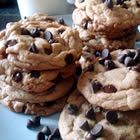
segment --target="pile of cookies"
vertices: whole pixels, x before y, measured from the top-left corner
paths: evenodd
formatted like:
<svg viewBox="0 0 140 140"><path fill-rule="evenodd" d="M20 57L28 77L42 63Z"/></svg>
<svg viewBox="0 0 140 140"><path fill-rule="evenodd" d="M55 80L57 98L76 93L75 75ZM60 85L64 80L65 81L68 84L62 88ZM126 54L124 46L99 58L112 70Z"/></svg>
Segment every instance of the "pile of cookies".
<svg viewBox="0 0 140 140"><path fill-rule="evenodd" d="M74 28L75 28L79 31L81 39L83 40L84 44L89 46L98 50L102 50L105 48L107 48L111 50L118 49L133 48L135 43L136 37L137 27L140 22L140 16L139 18L140 12L140 2L137 0L86 0L75 0L76 9L74 11L72 15L73 23Z"/></svg>
<svg viewBox="0 0 140 140"><path fill-rule="evenodd" d="M83 67L88 63L95 67L92 69L85 69L88 71L84 71L79 78L77 86L78 90L71 94L68 100L68 103L63 110L60 116L59 123L59 127L62 139L67 140L73 139L74 140L121 140L140 140L140 122L139 118L140 112L140 49L132 49L118 50L110 52L107 48L100 52L98 51L98 55L94 55L97 54L97 51L93 49L88 49L87 54L93 57L94 56L94 61L91 61L90 57L84 57L87 61L83 61L80 63L84 63ZM94 50L95 52L93 55Z"/></svg>
<svg viewBox="0 0 140 140"><path fill-rule="evenodd" d="M82 41L80 40L78 32L74 29L65 25L63 19L58 19L58 21L44 14L36 14L32 16L20 21L16 22L8 23L6 27L0 34L0 95L0 99L1 103L7 106L12 110L17 112L21 112L26 114L49 115L56 112L61 111L65 104L67 97L69 93L73 87L75 82L75 73L76 69L75 62L80 56L82 47Z"/></svg>
<svg viewBox="0 0 140 140"><path fill-rule="evenodd" d="M139 118L140 112L140 48L133 48L136 40L137 25L140 24L140 4L138 0L76 0L75 2L76 8L73 13L73 19L74 27L78 30L84 45L81 57L79 61L82 68L82 73L78 79L77 88L68 99L67 104L60 115L59 124L59 128L62 139L67 140L140 140L140 122Z"/></svg>

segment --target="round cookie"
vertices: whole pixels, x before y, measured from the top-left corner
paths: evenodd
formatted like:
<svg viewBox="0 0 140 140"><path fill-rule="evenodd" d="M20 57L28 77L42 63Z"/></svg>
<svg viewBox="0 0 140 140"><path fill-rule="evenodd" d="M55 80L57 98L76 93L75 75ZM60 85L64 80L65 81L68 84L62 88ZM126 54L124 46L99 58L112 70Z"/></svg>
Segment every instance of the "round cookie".
<svg viewBox="0 0 140 140"><path fill-rule="evenodd" d="M58 112L62 111L62 110L66 103L67 97L68 96L61 98L56 100L56 101L49 102L38 104L40 103L27 103L16 101L12 101L7 98L9 97L3 98L5 99L0 100L0 103L7 107L12 111L19 113L23 113L27 115L28 114L33 115L46 116L51 115Z"/></svg>
<svg viewBox="0 0 140 140"><path fill-rule="evenodd" d="M138 25L140 24L140 16L139 18L140 12L140 5L138 0L133 0L127 1L129 0L123 1L117 1L117 4L115 0L111 1L93 0L90 1L88 1L86 5L86 12L87 16L91 19L92 23L90 24L89 25L88 29L92 30L91 31L96 33L102 36L106 36L109 38L115 38L119 37L119 38L129 33L129 29L134 28Z"/></svg>
<svg viewBox="0 0 140 140"><path fill-rule="evenodd" d="M80 37L83 41L84 45L88 45L86 46L93 48L97 50L101 50L100 51L104 49L105 48L107 48L112 51L112 50L121 49L127 49L134 48L135 43L136 39L136 33L134 33L132 34L119 39L110 39L102 37L95 37L93 32L92 34L90 31L89 31L77 25L74 25L74 28L78 30L79 32Z"/></svg>
<svg viewBox="0 0 140 140"><path fill-rule="evenodd" d="M1 75L0 80L1 78L0 83L1 90L0 94L0 98L3 99L5 97L9 97L7 98L11 101L19 101L27 103L42 103L52 101L54 101L60 98L65 96L65 95L69 94L69 91L73 88L74 82L74 78L71 77L67 79L59 81L56 85L48 90L43 92L39 94L36 94L31 92L31 93L18 89L15 87L13 87L5 83L4 78L5 80L5 76L3 75Z"/></svg>
<svg viewBox="0 0 140 140"><path fill-rule="evenodd" d="M70 64L72 65L67 66L63 69L58 70L46 71L38 71L32 70L34 71L28 71L24 69L19 68L14 66L5 59L4 59L0 61L0 64L1 74L5 74L5 78L4 81L8 84L18 89L25 90L23 91L30 92L35 94L39 93L39 94L48 90L52 87L56 85L57 84L57 80L61 78L61 79L63 78L65 79L75 74L76 68L75 64Z"/></svg>
<svg viewBox="0 0 140 140"><path fill-rule="evenodd" d="M133 50L123 50L125 51L119 50L115 51L110 54L106 55L107 49L105 49L102 53L103 56L104 54L104 58L93 58L98 60L98 61L91 63L94 67L95 68L91 71L88 70L81 75L78 81L78 89L91 104L100 106L107 109L119 110L123 111L139 109L140 107L140 103L139 99L140 93L140 86L139 88L140 80L140 63L139 65L140 59L140 54L139 49ZM107 56L105 59L105 55ZM87 63L86 60L85 63ZM130 62L131 59L131 64Z"/></svg>
<svg viewBox="0 0 140 140"><path fill-rule="evenodd" d="M88 103L85 100L85 102L79 105L75 104L69 102L69 104L65 106L63 110L60 115L59 122L58 127L59 125L59 129L62 139L67 140L96 140L123 140L128 140L126 139L133 140L138 140L140 137L140 122L139 120L140 110L123 112L107 110L101 109L103 108L93 106ZM78 99L77 102L79 101Z"/></svg>
<svg viewBox="0 0 140 140"><path fill-rule="evenodd" d="M19 67L24 68L31 70L42 70L59 69L64 67L74 62L80 56L81 52L82 43L79 37L79 36L78 32L70 27L65 26L52 21L52 23L44 20L30 20L26 19L18 22L8 24L5 31L6 31L6 39L0 41L0 45L2 50L0 50L1 54L1 55L6 54L8 55L4 56L6 55L2 56L5 57L15 65Z"/></svg>

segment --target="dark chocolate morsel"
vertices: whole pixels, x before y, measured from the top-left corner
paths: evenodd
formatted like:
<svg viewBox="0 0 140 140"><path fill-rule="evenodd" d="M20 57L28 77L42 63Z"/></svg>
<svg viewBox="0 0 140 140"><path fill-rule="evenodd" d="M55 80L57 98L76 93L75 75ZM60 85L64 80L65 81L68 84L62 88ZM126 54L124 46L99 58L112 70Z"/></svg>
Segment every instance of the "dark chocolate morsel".
<svg viewBox="0 0 140 140"><path fill-rule="evenodd" d="M53 39L53 36L51 32L49 31L45 31L44 34L44 38L48 41L49 41Z"/></svg>
<svg viewBox="0 0 140 140"><path fill-rule="evenodd" d="M103 87L103 91L106 93L118 92L117 91L117 90L115 86L113 85L107 85Z"/></svg>
<svg viewBox="0 0 140 140"><path fill-rule="evenodd" d="M140 7L140 2L137 0L136 3L137 7Z"/></svg>
<svg viewBox="0 0 140 140"><path fill-rule="evenodd" d="M42 132L47 136L49 136L51 133L51 131L49 127L48 126L44 126L42 130L40 131Z"/></svg>
<svg viewBox="0 0 140 140"><path fill-rule="evenodd" d="M113 61L109 60L105 60L104 65L107 70L110 70L115 68L115 63Z"/></svg>
<svg viewBox="0 0 140 140"><path fill-rule="evenodd" d="M92 107L90 108L89 109L85 114L85 117L92 120L95 120L96 116L95 115L94 109Z"/></svg>
<svg viewBox="0 0 140 140"><path fill-rule="evenodd" d="M58 128L54 129L54 130L51 135L52 135L53 138L58 138L56 139L60 138L60 133Z"/></svg>
<svg viewBox="0 0 140 140"><path fill-rule="evenodd" d="M15 71L12 78L16 83L17 81L17 83L22 81L23 77L22 73L19 71Z"/></svg>
<svg viewBox="0 0 140 140"><path fill-rule="evenodd" d="M22 28L21 31L21 35L30 35L30 31L25 28Z"/></svg>
<svg viewBox="0 0 140 140"><path fill-rule="evenodd" d="M77 105L71 104L69 104L67 108L68 109L68 113L72 115L74 115L78 112L78 108Z"/></svg>
<svg viewBox="0 0 140 140"><path fill-rule="evenodd" d="M102 85L99 81L95 80L91 82L92 90L93 88L94 93L98 92L100 89L101 91Z"/></svg>
<svg viewBox="0 0 140 140"><path fill-rule="evenodd" d="M105 49L101 52L103 53L101 53L103 58L107 58L110 59L111 58L110 54L109 49Z"/></svg>
<svg viewBox="0 0 140 140"><path fill-rule="evenodd" d="M45 140L45 134L42 132L38 132L36 140Z"/></svg>
<svg viewBox="0 0 140 140"><path fill-rule="evenodd" d="M39 53L39 51L34 43L32 43L28 50L33 53Z"/></svg>
<svg viewBox="0 0 140 140"><path fill-rule="evenodd" d="M82 3L86 0L79 0L80 3Z"/></svg>
<svg viewBox="0 0 140 140"><path fill-rule="evenodd" d="M40 37L40 30L37 28L33 28L30 33L32 37Z"/></svg>
<svg viewBox="0 0 140 140"><path fill-rule="evenodd" d="M124 2L124 0L116 0L116 4L118 5L122 5Z"/></svg>
<svg viewBox="0 0 140 140"><path fill-rule="evenodd" d="M75 57L71 54L67 54L65 57L65 61L67 65L69 65L73 62L74 58Z"/></svg>
<svg viewBox="0 0 140 140"><path fill-rule="evenodd" d="M83 28L86 29L87 29L88 25L88 20L83 20L82 25Z"/></svg>
<svg viewBox="0 0 140 140"><path fill-rule="evenodd" d="M117 58L117 59L120 63L124 63L124 61L127 56L127 54L125 53L120 54Z"/></svg>
<svg viewBox="0 0 140 140"><path fill-rule="evenodd" d="M113 0L106 0L105 3L108 8L111 9L113 8Z"/></svg>
<svg viewBox="0 0 140 140"><path fill-rule="evenodd" d="M131 66L135 65L135 61L132 59L134 58L132 58L128 56L127 56L124 61L125 66L128 66L126 67Z"/></svg>
<svg viewBox="0 0 140 140"><path fill-rule="evenodd" d="M9 47L13 46L17 44L17 40L13 39L14 40L9 40L6 42L6 46Z"/></svg>
<svg viewBox="0 0 140 140"><path fill-rule="evenodd" d="M35 123L31 120L28 120L27 123L26 127L30 129L35 128L36 128L36 127Z"/></svg>
<svg viewBox="0 0 140 140"><path fill-rule="evenodd" d="M102 135L103 127L101 124L97 124L91 129L90 133L92 133L90 134L96 137L100 137Z"/></svg>
<svg viewBox="0 0 140 140"><path fill-rule="evenodd" d="M50 55L52 53L52 49L50 48L44 48L45 53L48 55Z"/></svg>
<svg viewBox="0 0 140 140"><path fill-rule="evenodd" d="M107 112L106 112L105 116L107 121L111 123L112 124L113 124L117 123L118 119L118 115L116 111L109 111Z"/></svg>
<svg viewBox="0 0 140 140"><path fill-rule="evenodd" d="M32 120L36 126L40 126L40 122L41 118L40 116L34 116L32 119Z"/></svg>
<svg viewBox="0 0 140 140"><path fill-rule="evenodd" d="M80 128L85 131L89 131L90 129L90 127L88 121L87 120L85 121L81 124Z"/></svg>
<svg viewBox="0 0 140 140"><path fill-rule="evenodd" d="M39 78L40 76L40 72L38 71L32 70L30 76L34 78Z"/></svg>
<svg viewBox="0 0 140 140"><path fill-rule="evenodd" d="M62 17L58 19L58 23L62 24L63 26L65 24L64 19Z"/></svg>
<svg viewBox="0 0 140 140"><path fill-rule="evenodd" d="M94 136L90 133L89 133L86 138L86 140L96 140L96 137Z"/></svg>

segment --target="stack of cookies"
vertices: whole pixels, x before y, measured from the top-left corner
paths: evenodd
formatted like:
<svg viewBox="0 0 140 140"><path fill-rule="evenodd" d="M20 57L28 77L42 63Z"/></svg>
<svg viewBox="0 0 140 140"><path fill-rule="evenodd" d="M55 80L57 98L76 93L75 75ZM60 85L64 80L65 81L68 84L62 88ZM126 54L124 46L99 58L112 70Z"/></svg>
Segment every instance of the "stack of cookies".
<svg viewBox="0 0 140 140"><path fill-rule="evenodd" d="M59 123L59 127L62 139L67 140L129 140L140 140L140 122L139 118L140 112L140 49L135 49L117 50L110 53L108 49L104 49L102 52L97 51L99 55L94 56L94 69L88 71L84 71L79 78L77 87L79 91L75 91L68 100L68 105L66 105L62 112L60 116ZM88 50L88 55L90 52L93 56L93 50ZM83 62L87 64L87 61Z"/></svg>
<svg viewBox="0 0 140 140"><path fill-rule="evenodd" d="M90 47L94 48L98 50L102 50L105 48L107 48L111 50L118 49L133 48L135 43L136 37L137 27L140 23L140 1L138 0L76 0L75 2L76 8L73 13L72 17L73 21L73 26L79 31L81 39L83 40L84 44Z"/></svg>
<svg viewBox="0 0 140 140"><path fill-rule="evenodd" d="M5 29L0 32L0 95L0 99L1 103L5 105L14 111L18 112L22 112L26 114L49 115L53 113L57 112L61 110L65 104L68 95L71 89L73 88L75 81L74 77L76 68L75 64L75 60L79 59L81 52L82 42L79 37L79 33L74 29L65 25L63 19L56 20L43 14L36 14L32 16L18 22L8 23Z"/></svg>

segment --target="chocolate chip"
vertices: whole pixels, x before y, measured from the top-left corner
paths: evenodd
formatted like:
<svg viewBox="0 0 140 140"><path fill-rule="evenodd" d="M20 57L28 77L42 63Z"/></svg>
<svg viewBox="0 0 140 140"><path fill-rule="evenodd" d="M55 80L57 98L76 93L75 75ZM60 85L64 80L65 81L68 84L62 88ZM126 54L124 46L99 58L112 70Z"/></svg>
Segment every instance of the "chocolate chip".
<svg viewBox="0 0 140 140"><path fill-rule="evenodd" d="M92 107L90 108L89 109L85 114L85 117L92 120L95 120L95 113L93 108Z"/></svg>
<svg viewBox="0 0 140 140"><path fill-rule="evenodd" d="M106 93L108 93L117 92L117 88L116 90L115 86L111 85L107 85L103 87L103 91Z"/></svg>
<svg viewBox="0 0 140 140"><path fill-rule="evenodd" d="M96 137L100 137L102 135L103 127L101 124L96 124L92 129L90 132L91 134L92 135Z"/></svg>
<svg viewBox="0 0 140 140"><path fill-rule="evenodd" d="M105 116L107 121L108 121L112 124L113 124L117 123L118 119L118 115L116 111L109 111L107 112L106 112Z"/></svg>
<svg viewBox="0 0 140 140"><path fill-rule="evenodd" d="M74 58L72 54L67 54L65 57L65 61L67 65L69 65L73 62Z"/></svg>
<svg viewBox="0 0 140 140"><path fill-rule="evenodd" d="M22 28L21 31L21 35L30 35L30 31L25 28Z"/></svg>
<svg viewBox="0 0 140 140"><path fill-rule="evenodd" d="M47 136L49 136L51 134L51 130L50 129L48 126L44 126L46 127L42 127L44 128L40 131L42 132Z"/></svg>
<svg viewBox="0 0 140 140"><path fill-rule="evenodd" d="M121 7L127 9L128 9L128 8L127 4L123 3Z"/></svg>
<svg viewBox="0 0 140 140"><path fill-rule="evenodd" d="M140 51L136 50L135 55L133 58L133 59L135 62L136 63L140 63Z"/></svg>
<svg viewBox="0 0 140 140"><path fill-rule="evenodd" d="M58 34L62 34L65 30L66 29L60 29L56 32L58 32Z"/></svg>
<svg viewBox="0 0 140 140"><path fill-rule="evenodd" d="M33 42L28 50L33 53L39 53L39 51L34 43Z"/></svg>
<svg viewBox="0 0 140 140"><path fill-rule="evenodd" d="M76 75L78 76L82 73L82 69L80 64L79 64L77 65L76 66Z"/></svg>
<svg viewBox="0 0 140 140"><path fill-rule="evenodd" d="M96 51L95 52L95 56L97 57L101 57L102 56L101 53L102 52Z"/></svg>
<svg viewBox="0 0 140 140"><path fill-rule="evenodd" d="M78 111L78 107L77 106L73 104L69 104L67 108L68 109L68 113L72 115L75 115Z"/></svg>
<svg viewBox="0 0 140 140"><path fill-rule="evenodd" d="M32 37L36 38L34 37L40 37L40 30L37 28L33 28L30 33Z"/></svg>
<svg viewBox="0 0 140 140"><path fill-rule="evenodd" d="M111 58L110 54L109 49L104 49L101 54L102 54L102 57L105 58L111 59Z"/></svg>
<svg viewBox="0 0 140 140"><path fill-rule="evenodd" d="M60 133L58 128L57 128L51 133L53 134L51 134L53 138L58 138L56 139L60 138Z"/></svg>
<svg viewBox="0 0 140 140"><path fill-rule="evenodd" d="M94 67L92 63L89 63L88 65L83 68L83 72L84 72L91 71L89 72L94 71Z"/></svg>
<svg viewBox="0 0 140 140"><path fill-rule="evenodd" d="M86 140L96 140L96 137L94 136L90 133L86 136Z"/></svg>
<svg viewBox="0 0 140 140"><path fill-rule="evenodd" d="M115 63L113 61L109 60L105 60L104 65L107 70L110 70L115 68Z"/></svg>
<svg viewBox="0 0 140 140"><path fill-rule="evenodd" d="M102 84L96 80L95 80L91 82L92 88L94 92L95 93L99 91L100 89L101 91L102 85Z"/></svg>
<svg viewBox="0 0 140 140"><path fill-rule="evenodd" d="M53 38L53 36L51 32L50 31L46 31L45 33L44 31L44 38L48 41L52 40Z"/></svg>
<svg viewBox="0 0 140 140"><path fill-rule="evenodd" d="M133 51L129 51L128 50L127 55L132 58L135 56L135 52Z"/></svg>
<svg viewBox="0 0 140 140"><path fill-rule="evenodd" d="M50 48L44 48L45 53L48 55L52 54L52 49Z"/></svg>
<svg viewBox="0 0 140 140"><path fill-rule="evenodd" d="M137 8L138 7L140 7L140 5L139 1L136 1Z"/></svg>
<svg viewBox="0 0 140 140"><path fill-rule="evenodd" d="M88 20L83 20L82 23L82 27L85 29L87 29L88 25Z"/></svg>
<svg viewBox="0 0 140 140"><path fill-rule="evenodd" d="M17 81L17 83L22 81L23 77L22 73L19 71L15 71L12 78L16 83Z"/></svg>
<svg viewBox="0 0 140 140"><path fill-rule="evenodd" d="M103 4L106 0L102 0Z"/></svg>
<svg viewBox="0 0 140 140"><path fill-rule="evenodd" d="M40 76L40 72L38 71L32 70L30 76L33 78L39 78Z"/></svg>
<svg viewBox="0 0 140 140"><path fill-rule="evenodd" d="M53 39L52 39L48 41L50 45L51 44L56 42L57 41Z"/></svg>
<svg viewBox="0 0 140 140"><path fill-rule="evenodd" d="M86 0L79 0L80 3L82 3Z"/></svg>
<svg viewBox="0 0 140 140"><path fill-rule="evenodd" d="M81 124L80 128L85 131L89 131L90 129L90 127L88 121L87 120L85 121Z"/></svg>
<svg viewBox="0 0 140 140"><path fill-rule="evenodd" d="M38 132L36 140L45 140L45 136L43 132Z"/></svg>
<svg viewBox="0 0 140 140"><path fill-rule="evenodd" d="M28 120L27 123L26 127L29 129L36 128L36 127L35 123L31 120Z"/></svg>
<svg viewBox="0 0 140 140"><path fill-rule="evenodd" d="M58 23L62 24L63 26L65 24L64 19L62 17L58 19Z"/></svg>
<svg viewBox="0 0 140 140"><path fill-rule="evenodd" d="M111 9L113 8L113 1L111 0L106 0L105 3L108 8Z"/></svg>
<svg viewBox="0 0 140 140"><path fill-rule="evenodd" d="M41 118L40 116L34 116L32 119L32 120L37 127L40 126L40 122Z"/></svg>
<svg viewBox="0 0 140 140"><path fill-rule="evenodd" d="M132 66L136 63L135 62L131 57L127 56L124 61L125 66L129 67L127 66Z"/></svg>
<svg viewBox="0 0 140 140"><path fill-rule="evenodd" d="M104 65L104 63L106 59L102 58L100 58L98 62L100 63L98 64Z"/></svg>
<svg viewBox="0 0 140 140"><path fill-rule="evenodd" d="M9 40L6 42L6 46L9 47L13 46L17 44L17 40L13 39L14 40Z"/></svg>
<svg viewBox="0 0 140 140"><path fill-rule="evenodd" d="M116 0L116 4L118 5L122 5L124 2L124 0Z"/></svg>
<svg viewBox="0 0 140 140"><path fill-rule="evenodd" d="M127 54L123 53L124 54L120 54L117 58L117 59L120 63L124 63L124 61L127 56Z"/></svg>

